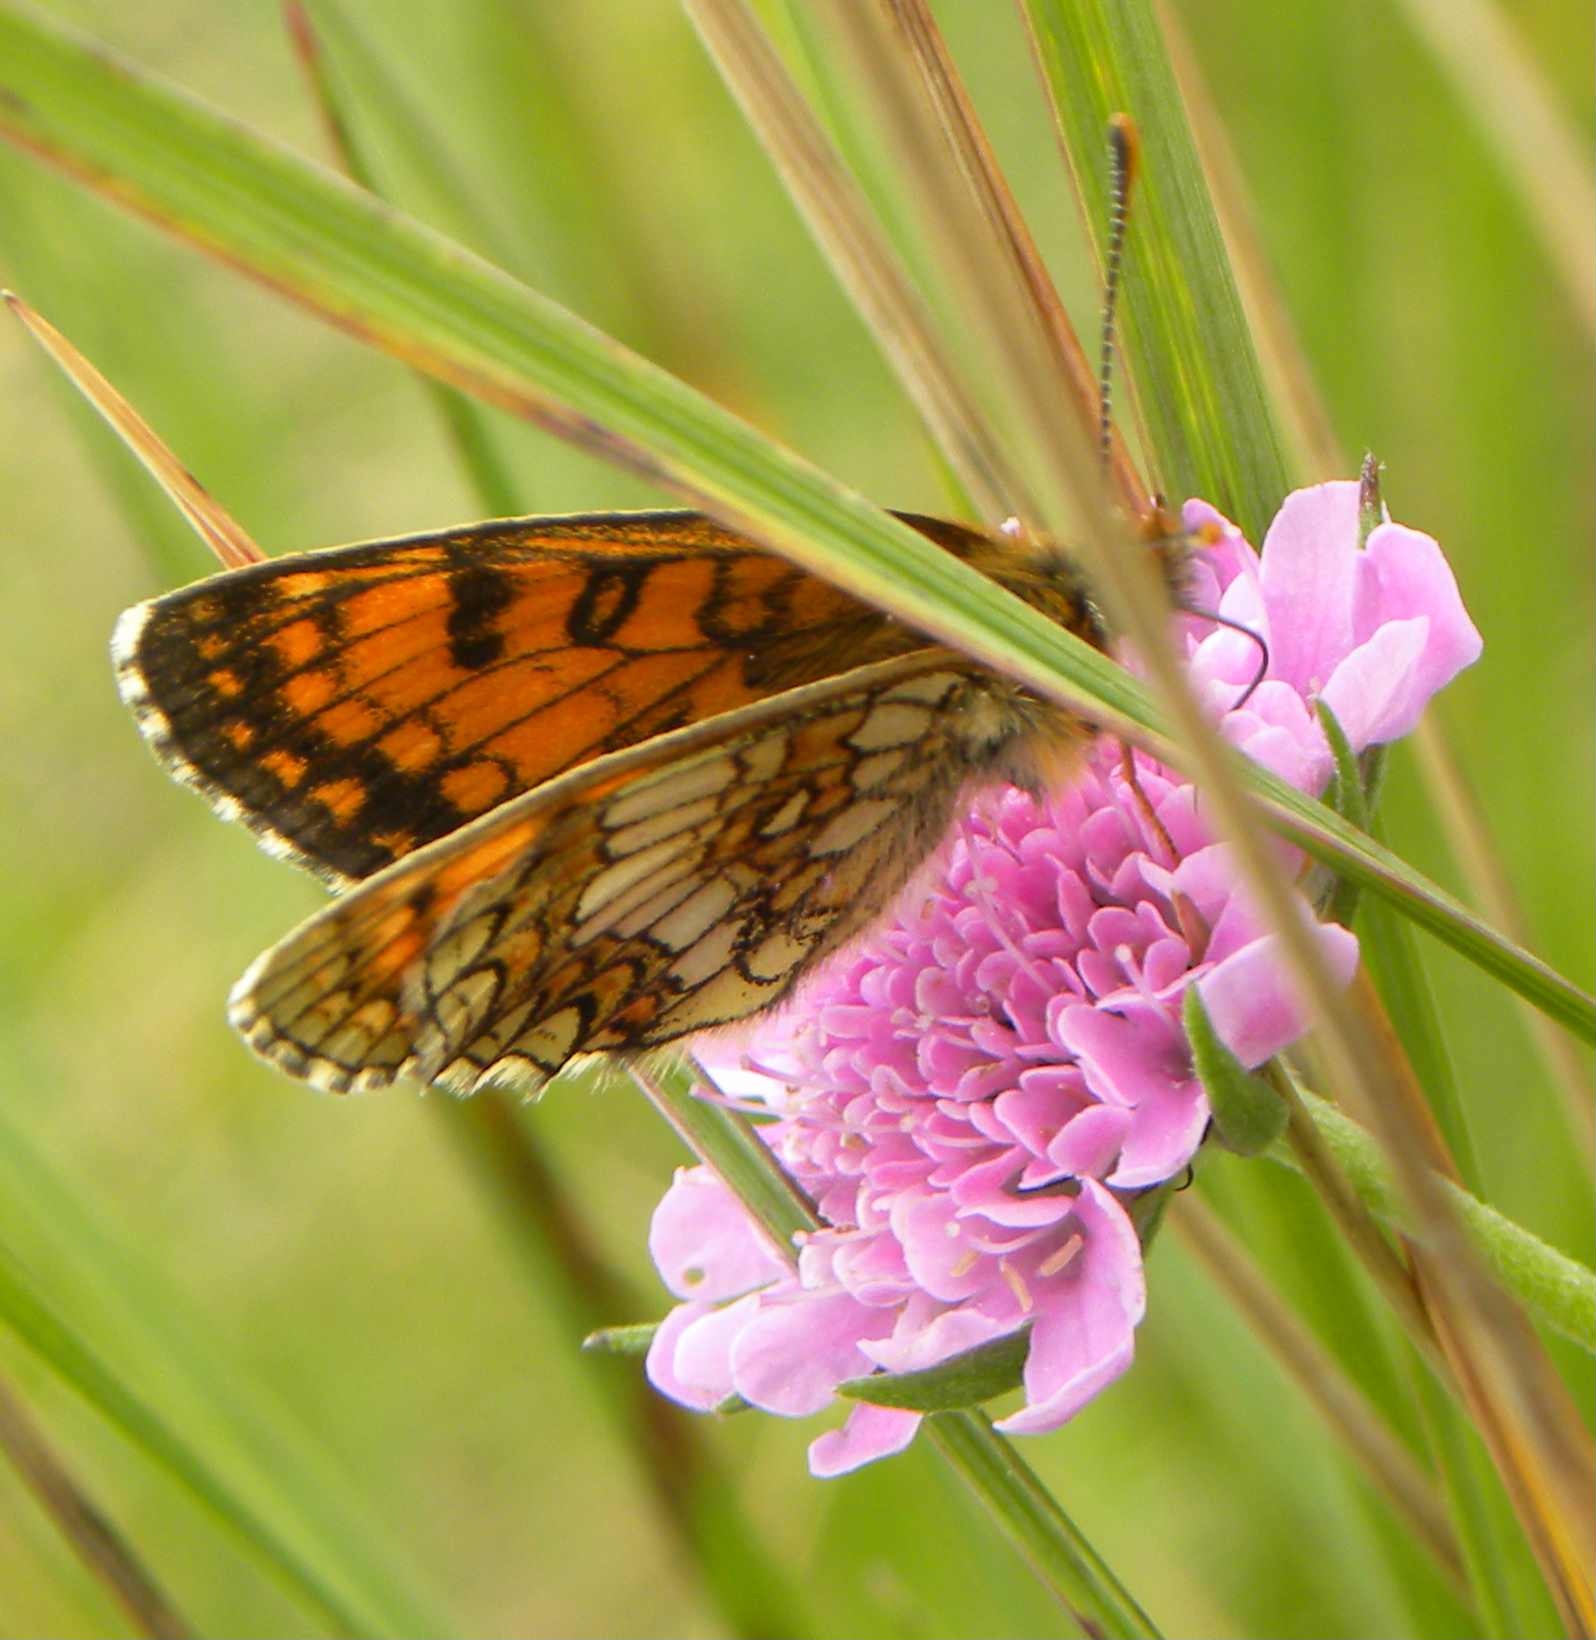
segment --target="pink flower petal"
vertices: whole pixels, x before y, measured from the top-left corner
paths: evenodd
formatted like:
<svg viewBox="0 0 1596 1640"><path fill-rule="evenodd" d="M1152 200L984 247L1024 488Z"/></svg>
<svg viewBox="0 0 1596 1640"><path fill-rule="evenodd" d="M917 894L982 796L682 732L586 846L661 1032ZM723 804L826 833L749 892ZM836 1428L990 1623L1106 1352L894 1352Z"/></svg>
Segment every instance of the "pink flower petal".
<svg viewBox="0 0 1596 1640"><path fill-rule="evenodd" d="M1231 1052L1248 1068L1255 1068L1302 1034L1309 1022L1279 949L1279 936L1266 935L1223 961L1198 981L1199 992L1214 1028ZM1314 933L1332 973L1341 985L1349 982L1357 966L1358 948L1356 937L1336 924L1314 925Z"/></svg>
<svg viewBox="0 0 1596 1640"><path fill-rule="evenodd" d="M731 1344L752 1313L753 1301L747 1300L721 1310L695 1303L679 1305L664 1318L652 1342L646 1363L647 1377L662 1393L695 1410L710 1411L733 1393L730 1363Z"/></svg>
<svg viewBox="0 0 1596 1640"><path fill-rule="evenodd" d="M1371 531L1360 566L1378 579L1380 618L1385 621L1422 617L1429 621L1429 636L1423 664L1425 698L1434 693L1480 657L1484 643L1465 609L1453 574L1434 538L1398 524L1386 523Z"/></svg>
<svg viewBox="0 0 1596 1640"><path fill-rule="evenodd" d="M844 1425L817 1438L809 1447L809 1469L814 1477L824 1479L847 1473L875 1460L901 1452L910 1444L919 1426L921 1414L861 1403L853 1409Z"/></svg>
<svg viewBox="0 0 1596 1640"><path fill-rule="evenodd" d="M917 1328L899 1327L889 1339L861 1342L861 1351L882 1368L895 1373L923 1370L977 1347L1013 1329L975 1309L964 1307L935 1313L927 1323Z"/></svg>
<svg viewBox="0 0 1596 1640"><path fill-rule="evenodd" d="M1348 481L1336 481L1297 491L1286 499L1267 533L1262 552L1262 580L1269 617L1270 676L1285 680L1306 696L1320 692L1340 658L1353 646L1358 526L1358 484Z"/></svg>
<svg viewBox="0 0 1596 1640"><path fill-rule="evenodd" d="M1210 1114L1207 1099L1197 1078L1161 1082L1136 1107L1120 1150L1118 1164L1106 1180L1114 1187L1127 1190L1147 1187L1173 1177L1193 1158L1206 1130Z"/></svg>
<svg viewBox="0 0 1596 1640"><path fill-rule="evenodd" d="M838 1381L870 1372L872 1364L858 1348L860 1339L880 1337L891 1331L892 1311L866 1308L845 1291L828 1295L807 1295L785 1303L759 1307L731 1342L731 1377L737 1392L754 1405L785 1416L804 1416L828 1405Z"/></svg>
<svg viewBox="0 0 1596 1640"><path fill-rule="evenodd" d="M1360 752L1372 744L1394 740L1408 733L1417 721L1428 698L1420 671L1429 633L1428 620L1421 618L1384 623L1371 637L1340 662L1322 692L1322 699L1335 715L1353 751Z"/></svg>
<svg viewBox="0 0 1596 1640"><path fill-rule="evenodd" d="M1086 1242L1081 1253L1066 1271L1067 1280L1056 1283L1034 1319L1025 1373L1026 1406L996 1426L1006 1433L1031 1433L1058 1427L1128 1366L1133 1356L1134 1330L1146 1308L1139 1242L1127 1215L1105 1188L1093 1181L1085 1181L1077 1205L1077 1217Z"/></svg>
<svg viewBox="0 0 1596 1640"><path fill-rule="evenodd" d="M654 1212L649 1235L649 1253L667 1286L677 1297L711 1303L738 1295L781 1278L788 1269L731 1192L705 1166L678 1171L673 1183Z"/></svg>
<svg viewBox="0 0 1596 1640"><path fill-rule="evenodd" d="M1130 1131L1133 1119L1130 1111L1098 1104L1066 1122L1048 1148L1049 1159L1067 1173L1079 1177L1101 1177L1114 1165Z"/></svg>

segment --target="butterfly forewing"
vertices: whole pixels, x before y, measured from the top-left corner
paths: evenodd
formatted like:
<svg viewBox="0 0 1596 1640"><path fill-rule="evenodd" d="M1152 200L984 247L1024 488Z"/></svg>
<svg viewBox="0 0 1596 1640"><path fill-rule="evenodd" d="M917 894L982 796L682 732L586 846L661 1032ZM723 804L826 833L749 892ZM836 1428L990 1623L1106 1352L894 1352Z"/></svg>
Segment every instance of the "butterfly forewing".
<svg viewBox="0 0 1596 1640"><path fill-rule="evenodd" d="M918 640L834 588L692 513L657 513L498 521L453 532L281 558L219 576L127 612L113 645L122 690L157 753L178 778L201 789L227 818L243 818L271 848L340 885L366 876L581 762L859 663L914 648Z"/></svg>
<svg viewBox="0 0 1596 1640"><path fill-rule="evenodd" d="M934 843L971 768L971 734L991 743L989 680L944 652L928 651L785 694L576 770L397 864L336 902L256 963L233 993L233 1019L258 1051L292 1072L333 1090L374 1087L408 1072L466 1093L487 1080L536 1086L579 1053L641 1050L750 1015L783 997L808 965L871 917Z"/></svg>

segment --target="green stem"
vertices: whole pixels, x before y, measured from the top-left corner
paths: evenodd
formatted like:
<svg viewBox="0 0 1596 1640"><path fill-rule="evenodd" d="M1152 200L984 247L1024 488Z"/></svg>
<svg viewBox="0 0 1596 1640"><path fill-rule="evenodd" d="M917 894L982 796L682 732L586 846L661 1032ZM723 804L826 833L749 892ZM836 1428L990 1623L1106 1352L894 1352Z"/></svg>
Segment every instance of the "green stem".
<svg viewBox="0 0 1596 1640"><path fill-rule="evenodd" d="M697 1081L685 1064L679 1061L645 1070L631 1066L632 1078L693 1154L710 1167L735 1194L784 1259L796 1268L795 1237L824 1227L818 1212L780 1167L745 1116L696 1096Z"/></svg>
<svg viewBox="0 0 1596 1640"><path fill-rule="evenodd" d="M979 1410L934 1413L925 1420L926 1436L979 1500L1039 1578L1072 1613L1085 1635L1117 1637L1156 1637L1160 1632L1058 1505L1039 1478Z"/></svg>
<svg viewBox="0 0 1596 1640"><path fill-rule="evenodd" d="M1478 1255L1503 1288L1523 1303L1535 1318L1596 1355L1596 1274L1455 1184L1442 1179L1458 1219ZM1372 1136L1325 1100L1301 1088L1300 1095L1326 1146L1370 1212L1398 1228L1408 1228L1392 1174ZM1298 1165L1284 1146L1279 1143L1264 1154L1295 1169Z"/></svg>

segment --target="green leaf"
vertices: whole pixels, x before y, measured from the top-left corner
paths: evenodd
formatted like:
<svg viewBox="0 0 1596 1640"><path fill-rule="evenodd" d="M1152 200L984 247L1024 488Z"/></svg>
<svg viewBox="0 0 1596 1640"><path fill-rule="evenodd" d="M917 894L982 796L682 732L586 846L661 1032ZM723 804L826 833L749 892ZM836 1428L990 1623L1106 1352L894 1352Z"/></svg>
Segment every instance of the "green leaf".
<svg viewBox="0 0 1596 1640"><path fill-rule="evenodd" d="M1197 1074L1208 1097L1217 1134L1224 1147L1241 1156L1254 1156L1267 1149L1284 1131L1289 1117L1285 1103L1268 1083L1250 1073L1215 1032L1195 984L1187 987L1182 1006L1183 1023Z"/></svg>
<svg viewBox="0 0 1596 1640"><path fill-rule="evenodd" d="M972 1348L928 1368L902 1373L876 1373L843 1381L836 1387L839 1395L876 1405L922 1412L938 1412L974 1407L1020 1386L1031 1333L1028 1327Z"/></svg>
<svg viewBox="0 0 1596 1640"><path fill-rule="evenodd" d="M599 1329L589 1334L583 1339L581 1347L584 1352L632 1358L645 1358L659 1328L659 1322L620 1325Z"/></svg>

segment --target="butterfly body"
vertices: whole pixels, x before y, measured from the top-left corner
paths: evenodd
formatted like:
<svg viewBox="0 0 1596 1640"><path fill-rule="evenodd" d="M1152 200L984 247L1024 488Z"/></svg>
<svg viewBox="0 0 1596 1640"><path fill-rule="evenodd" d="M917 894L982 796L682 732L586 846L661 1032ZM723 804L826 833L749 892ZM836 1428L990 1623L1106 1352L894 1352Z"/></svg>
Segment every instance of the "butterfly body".
<svg viewBox="0 0 1596 1640"><path fill-rule="evenodd" d="M1055 777L1091 732L1080 720L693 513L526 519L283 558L222 574L127 612L113 646L122 692L168 771L343 894L253 965L232 993L230 1016L256 1050L288 1072L334 1092L378 1088L405 1074L466 1093L490 1080L533 1088L581 1053L630 1053L746 1017L784 998L807 969L871 922L937 843L969 786L1006 779L1035 788ZM941 520L906 520L1088 641L1103 645L1102 626L1068 563Z"/></svg>

